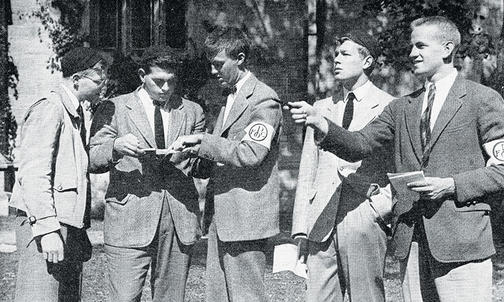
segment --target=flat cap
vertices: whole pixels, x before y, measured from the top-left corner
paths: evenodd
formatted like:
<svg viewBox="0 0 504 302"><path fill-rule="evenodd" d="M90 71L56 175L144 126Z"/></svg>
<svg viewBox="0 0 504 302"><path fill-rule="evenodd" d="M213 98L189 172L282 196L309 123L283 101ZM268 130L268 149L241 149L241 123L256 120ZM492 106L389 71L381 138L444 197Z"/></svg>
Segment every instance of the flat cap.
<svg viewBox="0 0 504 302"><path fill-rule="evenodd" d="M68 77L75 73L91 68L97 63L102 60L105 60L101 54L96 50L92 48L82 47L76 47L67 52L62 58L60 62L62 71L63 73L63 77Z"/></svg>
<svg viewBox="0 0 504 302"><path fill-rule="evenodd" d="M341 40L342 39L346 38L364 47L368 50L372 57L376 59L380 54L380 47L379 49L378 43L374 37L366 33L365 31L357 29L355 29L348 32L341 36Z"/></svg>

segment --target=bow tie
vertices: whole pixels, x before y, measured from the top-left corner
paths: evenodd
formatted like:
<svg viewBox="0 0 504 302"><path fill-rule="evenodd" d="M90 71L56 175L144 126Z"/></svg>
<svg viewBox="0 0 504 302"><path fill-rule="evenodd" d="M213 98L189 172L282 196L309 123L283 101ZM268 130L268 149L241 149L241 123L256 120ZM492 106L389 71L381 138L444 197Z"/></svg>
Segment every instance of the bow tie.
<svg viewBox="0 0 504 302"><path fill-rule="evenodd" d="M228 96L230 94L235 94L237 90L236 86L231 86L233 87L225 87L222 93L223 96Z"/></svg>
<svg viewBox="0 0 504 302"><path fill-rule="evenodd" d="M165 103L166 102L161 101L157 101L153 100L153 105L155 106L164 107Z"/></svg>

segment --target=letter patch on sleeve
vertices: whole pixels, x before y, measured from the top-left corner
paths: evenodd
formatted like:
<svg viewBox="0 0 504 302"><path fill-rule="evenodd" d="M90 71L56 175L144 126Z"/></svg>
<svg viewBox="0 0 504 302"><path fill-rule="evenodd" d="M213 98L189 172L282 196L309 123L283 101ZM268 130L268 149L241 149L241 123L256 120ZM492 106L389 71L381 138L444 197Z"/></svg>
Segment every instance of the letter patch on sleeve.
<svg viewBox="0 0 504 302"><path fill-rule="evenodd" d="M274 136L274 128L270 125L262 121L255 121L248 125L245 129L246 134L242 139L242 141L246 140L254 142L264 146L269 150L271 145L271 142Z"/></svg>
<svg viewBox="0 0 504 302"><path fill-rule="evenodd" d="M486 152L489 157L489 158L486 165L488 166L491 165L504 164L504 139L499 139L492 141L488 142L483 145Z"/></svg>

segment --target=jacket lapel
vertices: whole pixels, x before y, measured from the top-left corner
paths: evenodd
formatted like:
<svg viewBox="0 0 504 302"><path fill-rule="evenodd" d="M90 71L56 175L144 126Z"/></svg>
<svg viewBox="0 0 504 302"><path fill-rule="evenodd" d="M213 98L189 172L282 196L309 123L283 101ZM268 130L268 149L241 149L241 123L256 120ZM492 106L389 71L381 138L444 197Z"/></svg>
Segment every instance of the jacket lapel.
<svg viewBox="0 0 504 302"><path fill-rule="evenodd" d="M177 95L178 99L169 112L168 127L167 140L165 144L168 148L176 139L180 134L181 130L185 124L186 120L186 114L183 108L184 106L181 98Z"/></svg>
<svg viewBox="0 0 504 302"><path fill-rule="evenodd" d="M137 128L143 137L150 147L156 147L154 135L148 121L147 116L139 98L138 93L137 95L138 90L134 92L134 97L129 99L126 104L126 107L129 109L128 114L130 118Z"/></svg>
<svg viewBox="0 0 504 302"><path fill-rule="evenodd" d="M422 151L420 133L420 124L421 114L425 89L421 89L410 96L406 105L405 113L406 125L407 131L415 154L419 163L421 163L422 155Z"/></svg>
<svg viewBox="0 0 504 302"><path fill-rule="evenodd" d="M75 106L70 99L68 95L64 89L60 88L56 89L55 88L52 92L56 94L60 99L67 112L69 113L73 120L74 119L78 119L79 117L76 110Z"/></svg>
<svg viewBox="0 0 504 302"><path fill-rule="evenodd" d="M440 135L457 112L460 108L462 104L462 99L466 94L466 87L458 75L451 88L438 116L434 125L431 136L431 149L438 139Z"/></svg>
<svg viewBox="0 0 504 302"><path fill-rule="evenodd" d="M218 116L217 120L214 127L213 134L216 134L221 135L222 131L221 132L223 120L224 115L225 107L221 107L220 112Z"/></svg>
<svg viewBox="0 0 504 302"><path fill-rule="evenodd" d="M251 74L249 79L246 81L238 92L232 107L226 120L219 134L221 135L236 121L249 105L247 99L252 95L255 88L257 82L257 78L252 74Z"/></svg>
<svg viewBox="0 0 504 302"><path fill-rule="evenodd" d="M379 96L381 92L379 90L375 85L371 83L371 87L367 91L366 96L360 101L365 103L363 103L363 110L356 115L354 113L354 117L356 120L353 125L357 126L359 130L360 129L374 120L381 111L383 107L379 105L381 105ZM350 126L350 130L353 130L352 123Z"/></svg>

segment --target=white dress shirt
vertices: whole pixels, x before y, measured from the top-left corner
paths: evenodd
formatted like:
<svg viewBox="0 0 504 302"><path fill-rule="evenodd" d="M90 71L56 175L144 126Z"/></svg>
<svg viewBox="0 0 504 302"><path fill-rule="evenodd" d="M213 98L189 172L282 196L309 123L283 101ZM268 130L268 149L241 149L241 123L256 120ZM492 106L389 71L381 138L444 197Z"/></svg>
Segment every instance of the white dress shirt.
<svg viewBox="0 0 504 302"><path fill-rule="evenodd" d="M246 72L242 79L239 80L236 84L236 89L235 93L230 94L227 96L227 100L225 108L224 116L222 125L223 124L224 125L226 121L230 111L234 103L236 96L240 90L243 85L250 76L250 71L246 71Z"/></svg>
<svg viewBox="0 0 504 302"><path fill-rule="evenodd" d="M430 119L430 126L431 130L432 130L443 105L452 86L457 76L457 71L454 67L446 76L434 82L436 88L435 95L432 107ZM432 82L426 81L424 85L425 91L422 109L422 114L427 107L428 101L428 97L429 89Z"/></svg>
<svg viewBox="0 0 504 302"><path fill-rule="evenodd" d="M155 107L153 101L150 97L147 92L144 88L139 88L138 95L140 99L146 113L149 124L151 128L153 134L155 135L154 121ZM166 138L168 131L168 125L169 113L164 106L160 106L160 110L163 122L163 126L165 138L166 143Z"/></svg>
<svg viewBox="0 0 504 302"><path fill-rule="evenodd" d="M372 84L369 80L362 85L352 91L348 91L345 96L344 100L336 103L335 105L336 109L336 121L338 126L342 125L345 108L348 100L348 94L353 93L355 97L354 102L354 116L362 111L363 100L366 95ZM351 128L351 122L350 124L350 130Z"/></svg>

